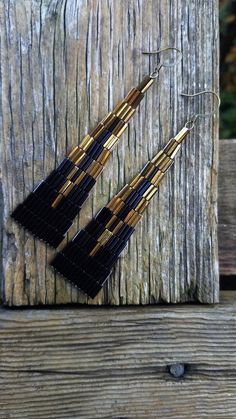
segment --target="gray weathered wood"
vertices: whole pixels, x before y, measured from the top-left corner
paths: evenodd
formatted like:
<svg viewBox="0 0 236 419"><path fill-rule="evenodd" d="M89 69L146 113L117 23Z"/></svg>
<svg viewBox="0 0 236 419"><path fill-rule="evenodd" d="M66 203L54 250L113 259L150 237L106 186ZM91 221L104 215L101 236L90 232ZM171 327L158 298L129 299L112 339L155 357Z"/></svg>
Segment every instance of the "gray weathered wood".
<svg viewBox="0 0 236 419"><path fill-rule="evenodd" d="M0 368L0 418L23 418L27 419L50 418L127 418L197 419L199 418L236 419L236 294L232 293L230 297L225 296L219 305L211 306L189 305L172 307L91 308L56 310L13 311L5 310L0 311L0 345L1 349ZM180 379L175 378L169 372L177 371L176 364L185 365L185 373Z"/></svg>
<svg viewBox="0 0 236 419"><path fill-rule="evenodd" d="M119 305L128 304L147 304L161 302L199 301L209 303L218 301L218 274L216 228L217 152L217 118L201 120L189 139L171 171L161 185L159 196L155 198L117 265L109 283L94 301L90 301L60 277L56 277L48 266L54 252L10 221L9 214L54 167L73 146L106 115L111 108L146 74L154 68L155 60L142 55L140 51L173 45L183 49L184 61L174 68L162 71L158 84L152 88L113 155L91 196L69 234L69 240L110 197L134 175L150 157L178 131L193 112L199 110L199 100L189 101L178 94L182 91L194 92L207 88L218 89L218 3L201 0L123 1L74 0L64 1L9 0L0 2L1 11L2 139L2 186L4 207L3 220L5 231L3 242L3 298L6 305L17 305L78 302L82 303ZM209 97L201 101L203 110L209 108Z"/></svg>
<svg viewBox="0 0 236 419"><path fill-rule="evenodd" d="M224 140L220 142L219 174L219 195L218 199L219 213L218 235L219 239L219 252L220 272L224 275L236 275L236 140Z"/></svg>

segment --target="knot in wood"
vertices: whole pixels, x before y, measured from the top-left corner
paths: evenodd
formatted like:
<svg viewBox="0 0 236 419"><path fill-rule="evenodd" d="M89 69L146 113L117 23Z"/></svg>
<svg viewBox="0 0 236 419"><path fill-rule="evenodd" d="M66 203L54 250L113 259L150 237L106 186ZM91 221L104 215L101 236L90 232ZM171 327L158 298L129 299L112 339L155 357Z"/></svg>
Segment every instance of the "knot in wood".
<svg viewBox="0 0 236 419"><path fill-rule="evenodd" d="M176 363L168 366L168 370L170 375L176 378L180 378L184 376L185 372L185 365L180 363Z"/></svg>

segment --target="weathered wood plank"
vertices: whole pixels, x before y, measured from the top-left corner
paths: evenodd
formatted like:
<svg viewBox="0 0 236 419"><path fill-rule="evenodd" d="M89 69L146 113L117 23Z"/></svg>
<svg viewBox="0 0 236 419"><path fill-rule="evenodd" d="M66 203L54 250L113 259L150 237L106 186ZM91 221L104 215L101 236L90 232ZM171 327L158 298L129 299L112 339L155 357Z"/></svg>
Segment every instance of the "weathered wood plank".
<svg viewBox="0 0 236 419"><path fill-rule="evenodd" d="M218 188L219 192L218 203L219 211L218 209L219 217L218 233L219 241L219 252L220 272L224 275L236 275L236 140L222 140L220 143L219 170L219 177Z"/></svg>
<svg viewBox="0 0 236 419"><path fill-rule="evenodd" d="M127 181L140 169L145 161L175 133L182 127L187 117L198 109L198 100L188 102L179 95L181 90L197 91L207 87L218 90L218 2L208 3L202 0L179 0L174 3L168 0L117 1L81 0L64 1L9 0L0 3L1 11L2 136L2 184L4 207L3 219L5 230L3 241L4 303L8 305L31 305L76 302L94 304L145 304L161 302L200 301L209 303L218 301L218 275L216 229L217 146L218 118L199 123L161 187L159 195L152 204L115 269L114 274L106 287L94 301L90 301L60 277L56 277L48 265L54 252L33 238L10 220L9 213L38 183L88 131L92 129L140 78L152 69L155 61L141 55L141 51L172 44L180 47L184 54L183 64L162 72L158 84L150 92L113 155L98 184L70 233L69 238ZM205 97L201 105L208 110L209 100Z"/></svg>
<svg viewBox="0 0 236 419"><path fill-rule="evenodd" d="M1 348L0 381L1 390L0 401L0 417L23 418L122 418L171 418L176 419L203 418L235 419L236 415L236 293L225 293L220 305L210 306L190 305L171 307L92 308L56 310L0 310L0 344ZM185 374L180 378L174 378L169 371L170 366L177 363L185 366Z"/></svg>

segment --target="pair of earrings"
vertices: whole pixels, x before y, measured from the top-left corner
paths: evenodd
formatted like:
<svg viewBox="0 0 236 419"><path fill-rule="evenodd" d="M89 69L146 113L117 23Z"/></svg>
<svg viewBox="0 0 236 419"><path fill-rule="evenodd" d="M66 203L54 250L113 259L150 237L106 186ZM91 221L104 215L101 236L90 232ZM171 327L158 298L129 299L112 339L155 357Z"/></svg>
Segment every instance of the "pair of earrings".
<svg viewBox="0 0 236 419"><path fill-rule="evenodd" d="M162 62L157 65L153 72L145 77L137 87L132 89L124 99L98 125L95 129L82 140L50 175L38 185L25 201L14 210L12 217L25 228L39 238L55 248L61 243L93 186L121 135L127 129L129 121L148 90L158 77L161 67L172 67L177 62L167 63ZM191 131L199 117L212 116L214 112L204 114L194 114L174 137L170 139L166 146L152 158L129 184L125 185L121 191L94 217L84 229L80 230L73 239L54 259L51 264L56 270L93 299L103 286L110 274L114 264L127 243L148 204L157 191L161 181L172 164L184 140ZM209 93L218 99L218 107L220 103L219 97L215 92L206 90L192 95L182 94L182 96L193 97ZM158 54L168 50L175 50L181 55L181 51L176 48L166 48L153 53Z"/></svg>

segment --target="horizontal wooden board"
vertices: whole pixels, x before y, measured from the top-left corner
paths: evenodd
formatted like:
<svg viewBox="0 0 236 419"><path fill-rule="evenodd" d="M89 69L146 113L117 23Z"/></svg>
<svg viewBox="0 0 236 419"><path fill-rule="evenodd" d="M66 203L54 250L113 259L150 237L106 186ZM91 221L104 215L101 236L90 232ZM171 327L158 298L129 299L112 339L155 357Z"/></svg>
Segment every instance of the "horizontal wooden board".
<svg viewBox="0 0 236 419"><path fill-rule="evenodd" d="M221 303L215 306L197 305L126 308L90 308L55 310L0 310L0 345L1 349L0 368L0 418L24 418L28 419L49 418L111 418L142 419L147 418L179 419L200 418L235 419L236 412L236 293L224 293ZM185 374L179 376L182 366Z"/></svg>
<svg viewBox="0 0 236 419"><path fill-rule="evenodd" d="M142 51L171 45L183 49L183 62L174 68L162 70L158 81L151 89L113 155L98 183L69 234L69 239L142 167L145 162L177 132L194 112L209 111L210 101L208 95L201 99L189 100L180 96L181 90L189 93L209 88L218 91L218 3L195 0L162 1L112 0L33 1L13 0L0 3L2 37L1 41L2 125L2 192L4 207L2 222L5 230L3 241L3 303L10 306L71 303L122 305L137 304L172 303L194 301L209 303L218 301L218 270L216 213L218 133L218 118L208 118L199 122L161 186L158 196L153 201L114 270L110 280L94 301L89 300L61 277L55 275L48 264L55 253L15 224L9 217L10 213L61 160L69 150L95 126L141 78L152 70L156 63L156 57L143 56Z"/></svg>

